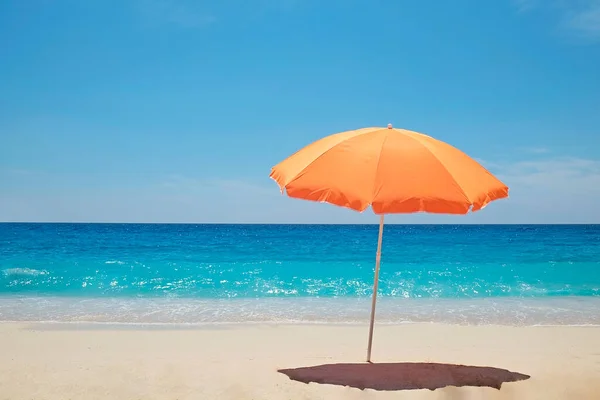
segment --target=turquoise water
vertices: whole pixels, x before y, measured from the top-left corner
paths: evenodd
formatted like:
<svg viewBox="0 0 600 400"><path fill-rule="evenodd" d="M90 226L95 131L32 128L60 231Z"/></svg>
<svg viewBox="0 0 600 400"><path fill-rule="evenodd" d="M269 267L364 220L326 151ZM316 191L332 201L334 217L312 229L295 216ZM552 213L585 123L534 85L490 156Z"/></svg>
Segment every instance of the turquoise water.
<svg viewBox="0 0 600 400"><path fill-rule="evenodd" d="M373 225L223 225L85 224L0 224L0 320L37 320L119 322L161 322L326 321L347 322L368 319L378 227ZM435 321L470 323L541 323L600 324L600 225L556 226L390 225L385 227L379 291L381 298L378 319L384 322Z"/></svg>

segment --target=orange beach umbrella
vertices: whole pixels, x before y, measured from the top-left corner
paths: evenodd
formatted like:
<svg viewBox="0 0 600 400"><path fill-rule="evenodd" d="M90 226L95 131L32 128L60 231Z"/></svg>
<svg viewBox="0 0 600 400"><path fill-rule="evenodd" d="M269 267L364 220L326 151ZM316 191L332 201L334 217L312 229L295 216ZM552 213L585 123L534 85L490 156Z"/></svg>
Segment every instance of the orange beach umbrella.
<svg viewBox="0 0 600 400"><path fill-rule="evenodd" d="M448 144L421 133L402 129L395 129L390 125L386 128L372 127L338 133L323 138L303 148L272 168L270 176L289 197L329 203L362 212L370 206L376 214L380 214L380 221L367 356L367 361L370 361L383 232L384 214L424 212L446 214L464 214L482 209L491 201L508 197L508 187L477 162L464 153Z"/></svg>

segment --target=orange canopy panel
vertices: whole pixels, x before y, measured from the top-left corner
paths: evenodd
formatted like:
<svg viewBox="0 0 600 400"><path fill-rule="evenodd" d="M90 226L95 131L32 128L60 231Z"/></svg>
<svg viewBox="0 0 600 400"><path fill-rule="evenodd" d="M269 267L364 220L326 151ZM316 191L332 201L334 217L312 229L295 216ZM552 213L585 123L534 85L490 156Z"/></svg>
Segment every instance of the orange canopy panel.
<svg viewBox="0 0 600 400"><path fill-rule="evenodd" d="M273 167L270 176L290 197L329 203L363 212L370 205L376 214L425 212L433 213L462 214L481 209L494 200L508 197L508 187L477 162L461 151L448 144L421 133L402 129L395 129L390 126L386 128L373 127L333 134L310 144Z"/></svg>

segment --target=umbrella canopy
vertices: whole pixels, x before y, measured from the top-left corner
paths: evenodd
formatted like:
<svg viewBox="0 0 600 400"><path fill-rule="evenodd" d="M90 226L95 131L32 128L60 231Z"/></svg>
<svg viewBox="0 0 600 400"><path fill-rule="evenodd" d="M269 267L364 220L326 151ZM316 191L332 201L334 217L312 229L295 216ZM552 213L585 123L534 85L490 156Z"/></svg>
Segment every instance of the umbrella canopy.
<svg viewBox="0 0 600 400"><path fill-rule="evenodd" d="M469 210L476 211L486 206L489 202L508 196L508 188L477 162L464 153L448 144L423 134L388 126L388 128L366 128L334 134L314 142L273 167L270 175L290 197L329 203L363 212L370 205L376 214L421 212L455 214L466 214Z"/></svg>
<svg viewBox="0 0 600 400"><path fill-rule="evenodd" d="M270 176L289 197L328 203L362 212L370 206L376 214L381 215L378 245L376 256L375 277L367 360L370 361L383 229L383 214L421 212L451 214L464 214L482 209L492 201L508 197L508 187L477 162L453 146L424 134L402 129L395 129L389 124L387 128L379 127L366 128L334 134L318 140L295 153L272 168Z"/></svg>

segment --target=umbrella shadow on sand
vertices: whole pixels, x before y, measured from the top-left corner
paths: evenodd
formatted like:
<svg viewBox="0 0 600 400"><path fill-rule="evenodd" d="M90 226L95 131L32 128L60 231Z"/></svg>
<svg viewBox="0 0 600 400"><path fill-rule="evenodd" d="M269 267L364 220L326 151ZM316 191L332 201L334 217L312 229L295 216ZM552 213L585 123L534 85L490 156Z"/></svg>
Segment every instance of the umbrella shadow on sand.
<svg viewBox="0 0 600 400"><path fill-rule="evenodd" d="M291 369L281 369L277 372L287 375L290 379L305 383L315 383L354 387L360 389L370 389L386 391L425 389L434 390L450 386L460 387L465 386L488 387L499 389L504 382L514 382L529 379L531 376L496 368L447 364L427 363L357 363L355 364L331 364Z"/></svg>

